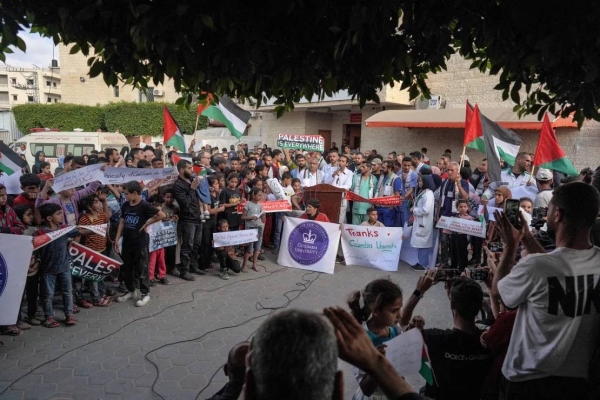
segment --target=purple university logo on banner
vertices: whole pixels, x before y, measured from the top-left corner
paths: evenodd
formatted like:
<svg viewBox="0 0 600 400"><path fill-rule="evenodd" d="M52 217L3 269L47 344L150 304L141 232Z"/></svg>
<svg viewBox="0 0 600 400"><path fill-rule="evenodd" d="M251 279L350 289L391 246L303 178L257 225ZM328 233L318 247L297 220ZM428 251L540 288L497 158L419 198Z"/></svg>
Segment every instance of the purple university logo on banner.
<svg viewBox="0 0 600 400"><path fill-rule="evenodd" d="M1 253L0 255L0 296L1 296L6 286L8 279L8 267L6 262Z"/></svg>
<svg viewBox="0 0 600 400"><path fill-rule="evenodd" d="M329 245L329 238L325 229L321 226L313 222L305 222L300 224L292 230L289 237L288 248L290 254L293 259L300 264L305 265L311 265L320 261L326 253Z"/></svg>

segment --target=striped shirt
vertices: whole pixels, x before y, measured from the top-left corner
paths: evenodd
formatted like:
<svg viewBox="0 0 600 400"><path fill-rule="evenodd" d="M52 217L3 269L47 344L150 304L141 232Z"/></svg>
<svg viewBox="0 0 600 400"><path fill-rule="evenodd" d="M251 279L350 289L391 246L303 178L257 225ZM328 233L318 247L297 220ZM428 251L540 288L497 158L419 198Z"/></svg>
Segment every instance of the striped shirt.
<svg viewBox="0 0 600 400"><path fill-rule="evenodd" d="M90 235L85 236L84 242L83 244L87 247L100 253L101 253L106 249L107 241L106 236L102 236L94 233ZM98 218L94 218L92 214L86 212L80 217L79 221L79 225L99 225L106 224L108 221L105 213L98 213Z"/></svg>

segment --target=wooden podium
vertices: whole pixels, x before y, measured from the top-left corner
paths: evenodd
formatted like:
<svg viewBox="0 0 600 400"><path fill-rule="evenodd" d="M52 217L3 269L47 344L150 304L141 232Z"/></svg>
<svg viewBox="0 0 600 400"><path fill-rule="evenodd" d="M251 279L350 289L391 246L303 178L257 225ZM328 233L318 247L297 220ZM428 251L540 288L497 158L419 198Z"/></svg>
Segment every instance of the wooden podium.
<svg viewBox="0 0 600 400"><path fill-rule="evenodd" d="M305 204L310 199L315 198L319 200L321 205L319 211L320 213L324 213L332 223L339 223L339 216L344 190L328 184L319 184L317 185L303 188L303 199Z"/></svg>

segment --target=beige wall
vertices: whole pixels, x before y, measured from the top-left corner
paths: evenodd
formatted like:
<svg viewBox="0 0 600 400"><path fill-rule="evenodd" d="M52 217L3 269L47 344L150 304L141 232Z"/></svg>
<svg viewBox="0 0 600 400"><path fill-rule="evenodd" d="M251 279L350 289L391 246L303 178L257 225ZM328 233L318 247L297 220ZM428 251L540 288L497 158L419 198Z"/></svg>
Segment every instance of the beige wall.
<svg viewBox="0 0 600 400"><path fill-rule="evenodd" d="M106 85L101 75L91 79L88 74L87 57L80 53L74 54L69 54L70 46L64 46L60 45L59 50L60 62L61 66L62 102L69 103L88 105L104 104L115 101L130 101L137 102L139 98L139 91L131 86L119 84L119 97L115 97L113 88ZM154 89L159 89L165 91L163 96L155 96L154 102L174 102L179 96L175 91L172 83L169 79L164 85L157 85ZM86 81L81 82L82 76ZM149 86L154 85L150 81Z"/></svg>
<svg viewBox="0 0 600 400"><path fill-rule="evenodd" d="M10 108L15 105L31 103L35 103L35 101L29 101L28 96L33 94L32 86L27 85L27 79L32 79L37 75L38 102L42 104L47 104L50 97L50 103L61 102L61 82L60 69L56 68L52 71L51 69L29 68L14 68L7 66L0 68L0 108ZM19 88L12 85L12 79L16 80L17 85L27 86L29 89ZM47 87L47 81L51 83Z"/></svg>

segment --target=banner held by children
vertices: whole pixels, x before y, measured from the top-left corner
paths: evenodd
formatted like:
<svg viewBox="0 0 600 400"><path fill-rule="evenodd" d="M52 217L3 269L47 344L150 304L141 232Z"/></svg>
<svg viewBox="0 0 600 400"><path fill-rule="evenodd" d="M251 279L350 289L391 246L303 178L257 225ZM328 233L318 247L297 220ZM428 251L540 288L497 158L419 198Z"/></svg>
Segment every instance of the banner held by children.
<svg viewBox="0 0 600 400"><path fill-rule="evenodd" d="M234 231L220 232L215 232L213 235L213 247L215 248L219 247L232 246L254 242L258 241L258 229L249 229L247 230Z"/></svg>
<svg viewBox="0 0 600 400"><path fill-rule="evenodd" d="M177 223L174 221L161 221L148 226L146 230L149 235L150 240L149 249L150 252L155 251L161 248L173 246L177 244Z"/></svg>
<svg viewBox="0 0 600 400"><path fill-rule="evenodd" d="M474 236L484 238L486 238L486 224L479 221L473 221L454 217L450 217L442 216L439 220L436 227L450 230L450 231Z"/></svg>
<svg viewBox="0 0 600 400"><path fill-rule="evenodd" d="M88 225L70 226L54 231L46 232L45 234L36 236L33 237L33 247L35 250L46 245L64 235L68 233L72 230L76 228L86 229L91 231L97 234L102 236L106 236L107 230L107 224L103 224L99 225Z"/></svg>
<svg viewBox="0 0 600 400"><path fill-rule="evenodd" d="M380 206L400 206L404 199L400 196L387 196L375 198L368 199L358 195L348 189L345 193L346 200L351 201L362 202Z"/></svg>
<svg viewBox="0 0 600 400"><path fill-rule="evenodd" d="M70 267L72 275L78 277L95 282L99 282L116 269L119 268L122 263L86 247L77 242L71 242L69 249L69 254L71 258L71 265Z"/></svg>
<svg viewBox="0 0 600 400"><path fill-rule="evenodd" d="M339 224L327 223L315 221L310 221L286 216L285 220L281 243L288 245L281 246L277 262L279 265L313 271L333 274L335 262L340 236L340 228Z"/></svg>
<svg viewBox="0 0 600 400"><path fill-rule="evenodd" d="M32 240L31 236L27 236L7 234L0 234L0 326L13 325L16 323L21 304L29 266L33 249Z"/></svg>
<svg viewBox="0 0 600 400"><path fill-rule="evenodd" d="M324 152L324 138L319 135L304 135L282 134L278 134L277 143L277 147L283 148L294 149L299 149L309 151L315 151Z"/></svg>
<svg viewBox="0 0 600 400"><path fill-rule="evenodd" d="M263 201L259 202L262 208L264 213L284 212L293 210L290 204L287 200L273 200L271 201ZM237 206L237 212L241 214L243 213L245 204L247 202L240 202Z"/></svg>
<svg viewBox="0 0 600 400"><path fill-rule="evenodd" d="M402 228L384 228L353 225L343 225L341 236L341 242L345 260L347 265L351 265L374 268L386 271L397 271L400 257L400 252L402 245Z"/></svg>

